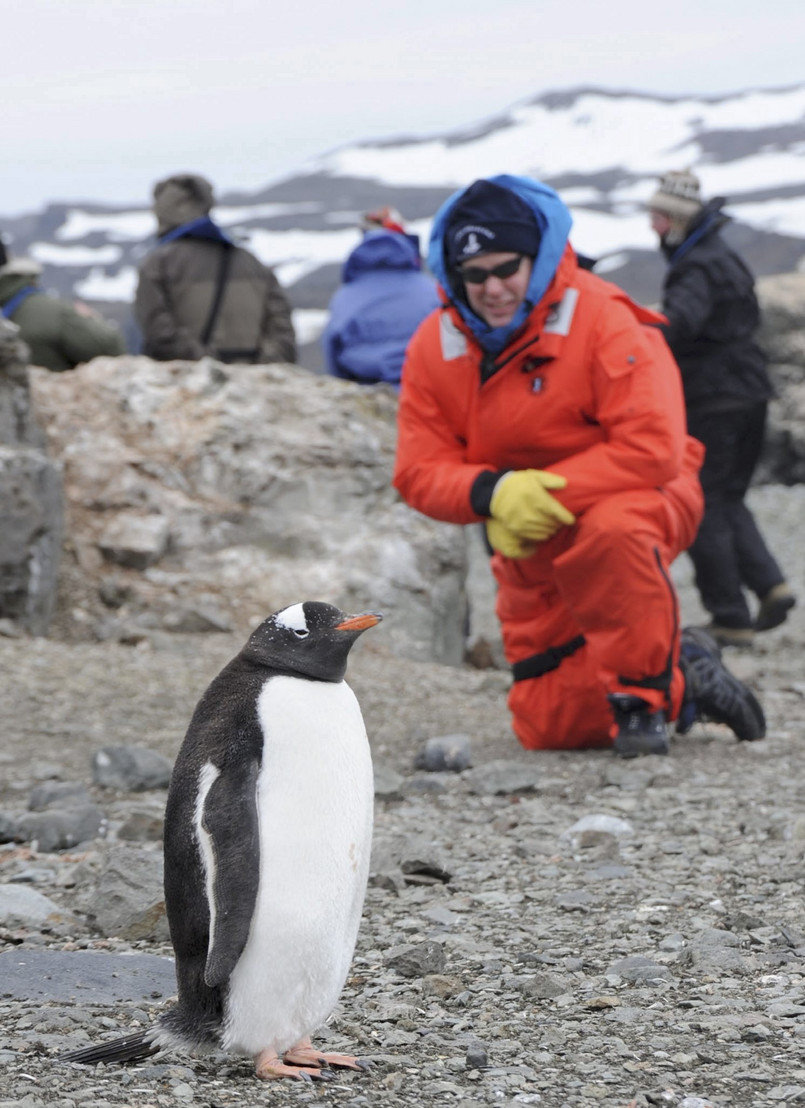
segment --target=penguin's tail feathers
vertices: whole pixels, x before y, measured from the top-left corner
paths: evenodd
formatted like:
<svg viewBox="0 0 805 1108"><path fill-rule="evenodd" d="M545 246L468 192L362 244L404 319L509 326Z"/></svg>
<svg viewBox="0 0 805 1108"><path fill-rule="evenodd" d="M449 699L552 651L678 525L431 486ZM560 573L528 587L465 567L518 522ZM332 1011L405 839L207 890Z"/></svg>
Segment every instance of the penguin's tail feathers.
<svg viewBox="0 0 805 1108"><path fill-rule="evenodd" d="M139 1061L156 1053L162 1048L153 1041L154 1028L142 1032L128 1035L59 1055L58 1062L71 1062L87 1065L93 1065L97 1063L122 1064Z"/></svg>

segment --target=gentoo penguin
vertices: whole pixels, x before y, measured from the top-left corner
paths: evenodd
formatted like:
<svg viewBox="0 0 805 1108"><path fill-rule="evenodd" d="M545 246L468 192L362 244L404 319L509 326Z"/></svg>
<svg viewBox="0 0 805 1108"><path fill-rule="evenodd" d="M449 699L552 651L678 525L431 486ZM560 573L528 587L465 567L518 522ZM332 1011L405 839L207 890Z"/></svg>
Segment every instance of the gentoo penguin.
<svg viewBox="0 0 805 1108"><path fill-rule="evenodd" d="M254 1058L258 1077L328 1077L327 1066L364 1067L351 1055L319 1053L311 1044L310 1034L329 1017L346 979L354 950L368 877L373 815L373 778L370 751L359 704L344 678L349 650L360 634L383 618L375 612L349 616L327 603L305 601L271 615L254 631L244 648L211 683L196 708L174 767L167 803L164 836L166 910L176 959L178 1002L149 1030L64 1055L65 1060L87 1063L136 1060L165 1047L193 1048L213 1045Z"/></svg>

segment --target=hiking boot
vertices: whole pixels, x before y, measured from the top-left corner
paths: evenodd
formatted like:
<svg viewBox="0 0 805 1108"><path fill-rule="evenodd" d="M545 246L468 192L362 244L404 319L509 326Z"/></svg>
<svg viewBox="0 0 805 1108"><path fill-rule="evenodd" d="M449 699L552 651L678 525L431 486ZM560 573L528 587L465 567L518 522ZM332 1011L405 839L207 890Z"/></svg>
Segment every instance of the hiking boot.
<svg viewBox="0 0 805 1108"><path fill-rule="evenodd" d="M722 661L719 646L702 628L686 628L681 635L680 665L685 679L685 694L676 730L684 735L696 721L708 720L728 725L741 741L752 741L764 738L766 731L766 722L762 707L750 689L726 669Z"/></svg>
<svg viewBox="0 0 805 1108"><path fill-rule="evenodd" d="M786 582L781 582L768 591L760 601L760 605L754 625L754 629L760 632L772 629L780 625L787 619L788 613L796 604L796 597Z"/></svg>
<svg viewBox="0 0 805 1108"><path fill-rule="evenodd" d="M618 730L613 745L614 753L623 758L632 758L642 755L666 755L669 751L669 746L665 714L661 711L650 711L649 706L641 698L625 694L614 694L609 697Z"/></svg>
<svg viewBox="0 0 805 1108"><path fill-rule="evenodd" d="M722 660L722 652L716 639L707 627L690 626L683 629L681 633L681 646L684 645L687 654L692 654L697 650L720 661Z"/></svg>
<svg viewBox="0 0 805 1108"><path fill-rule="evenodd" d="M721 647L730 646L741 648L752 648L754 640L754 631L753 627L739 628L727 627L715 623L711 623L701 630L705 630Z"/></svg>

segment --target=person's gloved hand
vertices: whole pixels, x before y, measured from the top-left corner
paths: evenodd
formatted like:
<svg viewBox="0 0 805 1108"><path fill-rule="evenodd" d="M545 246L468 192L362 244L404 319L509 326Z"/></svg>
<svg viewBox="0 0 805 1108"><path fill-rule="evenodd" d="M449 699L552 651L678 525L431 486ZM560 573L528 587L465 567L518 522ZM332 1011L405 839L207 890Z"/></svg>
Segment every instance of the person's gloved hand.
<svg viewBox="0 0 805 1108"><path fill-rule="evenodd" d="M520 538L541 542L553 536L561 527L575 523L575 516L547 491L565 488L567 481L561 475L539 470L527 469L506 473L496 484L490 502L490 511L493 518L501 523Z"/></svg>
<svg viewBox="0 0 805 1108"><path fill-rule="evenodd" d="M516 534L496 519L488 519L486 523L486 531L488 540L493 549L507 557L515 559L527 557L534 553L537 544L530 540L522 538Z"/></svg>

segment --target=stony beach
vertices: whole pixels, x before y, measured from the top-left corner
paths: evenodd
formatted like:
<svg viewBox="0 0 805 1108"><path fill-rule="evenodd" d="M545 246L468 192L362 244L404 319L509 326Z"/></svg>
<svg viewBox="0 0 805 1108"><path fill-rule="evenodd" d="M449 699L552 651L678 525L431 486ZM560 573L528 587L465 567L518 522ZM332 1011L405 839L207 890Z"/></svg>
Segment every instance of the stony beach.
<svg viewBox="0 0 805 1108"><path fill-rule="evenodd" d="M163 1053L137 1066L85 1068L58 1062L60 1052L147 1025L172 994L171 951L158 910L136 914L159 870L163 786L135 792L96 783L92 759L103 747L142 746L172 761L200 692L243 643L239 635L153 635L133 645L0 637L1 827L27 816L34 790L44 804L37 834L54 833L52 812L67 809L71 783L85 810L100 812L98 833L63 850L32 849L38 842L5 842L0 851L0 1108L154 1108L321 1104L374 1108L538 1105L542 1108L760 1108L805 1103L805 666L805 610L800 606L784 627L758 638L753 652L727 652L727 664L759 693L770 727L765 741L740 745L724 727L702 724L673 742L669 758L619 762L608 751L528 754L511 736L505 707L506 673L409 661L390 652L379 627L354 651L348 676L363 708L375 760L377 804L372 872L353 969L335 1013L316 1043L353 1052L373 1063L368 1074L340 1072L329 1082L259 1082L248 1059ZM805 597L805 493L797 486L756 489L751 500L800 597ZM415 764L426 740L447 734L467 737L472 764L459 772L429 772ZM675 568L686 622L703 621L684 559ZM126 885L132 900L116 934L107 914L125 899Z"/></svg>

